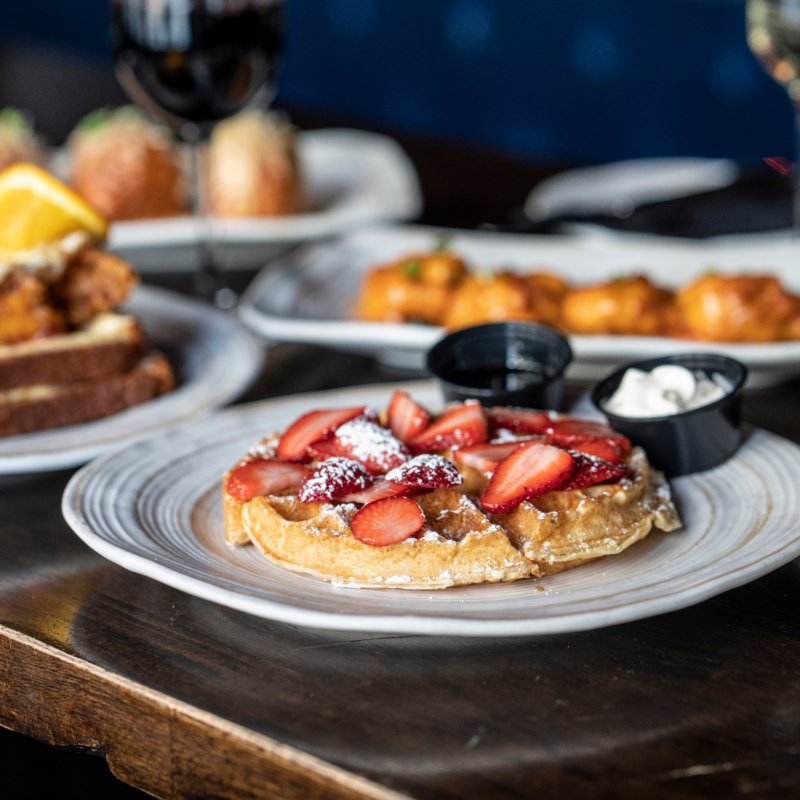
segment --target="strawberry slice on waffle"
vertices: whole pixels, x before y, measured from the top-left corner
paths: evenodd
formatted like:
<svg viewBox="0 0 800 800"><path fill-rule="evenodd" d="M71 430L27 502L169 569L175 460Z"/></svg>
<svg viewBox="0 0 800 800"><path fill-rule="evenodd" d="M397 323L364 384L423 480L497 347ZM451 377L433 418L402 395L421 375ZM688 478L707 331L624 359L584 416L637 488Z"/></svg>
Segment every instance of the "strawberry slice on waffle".
<svg viewBox="0 0 800 800"><path fill-rule="evenodd" d="M233 470L228 477L226 484L226 489L229 495L243 501L251 500L255 497L270 495L299 484L310 471L306 468L298 464L269 460L257 459L249 462Z"/></svg>
<svg viewBox="0 0 800 800"><path fill-rule="evenodd" d="M553 421L550 416L545 412L513 407L492 407L486 412L491 431L503 429L516 433L527 434L541 434L547 432Z"/></svg>
<svg viewBox="0 0 800 800"><path fill-rule="evenodd" d="M493 472L496 468L498 463L503 460L523 443L519 439L506 442L488 443L482 443L459 448L453 451L453 458L455 462L467 465L483 472Z"/></svg>
<svg viewBox="0 0 800 800"><path fill-rule="evenodd" d="M562 447L572 448L576 445L601 440L605 440L614 444L623 455L631 450L631 441L602 423L571 418L558 419L552 422L547 432L551 442Z"/></svg>
<svg viewBox="0 0 800 800"><path fill-rule="evenodd" d="M534 441L523 443L501 462L497 466L481 499L481 504L488 512L499 513L510 511L522 502L550 491L564 483L574 469L575 460L572 454L560 448Z"/></svg>
<svg viewBox="0 0 800 800"><path fill-rule="evenodd" d="M412 492L414 488L391 482L388 480L378 478L373 485L363 490L349 494L338 499L342 502L347 502L365 504L391 497L404 496Z"/></svg>
<svg viewBox="0 0 800 800"><path fill-rule="evenodd" d="M487 441L488 429L486 416L479 402L469 401L448 411L439 419L409 441L408 446L413 454L450 449L455 446L465 446Z"/></svg>
<svg viewBox="0 0 800 800"><path fill-rule="evenodd" d="M571 451L575 464L574 472L555 490L559 491L566 491L583 489L596 484L617 479L623 476L627 470L626 465L619 463L611 463L600 458L580 452Z"/></svg>
<svg viewBox="0 0 800 800"><path fill-rule="evenodd" d="M368 410L365 406L361 407L312 411L300 417L288 428L279 441L277 448L278 459L285 461L300 462L309 460L308 448L313 442L330 438L339 426L350 420L363 414Z"/></svg>
<svg viewBox="0 0 800 800"><path fill-rule="evenodd" d="M411 456L409 449L387 429L375 423L359 417L342 424L336 431L332 440L334 446L342 456L359 461L374 475L383 474L407 461Z"/></svg>
<svg viewBox="0 0 800 800"><path fill-rule="evenodd" d="M420 529L425 521L424 513L418 504L409 498L401 497L392 497L372 502L362 507L352 518L351 524L354 537L363 543L374 546L386 546L403 542Z"/></svg>
<svg viewBox="0 0 800 800"><path fill-rule="evenodd" d="M569 449L582 453L596 457L613 464L622 464L622 456L620 450L613 440L607 439L592 440L573 442Z"/></svg>
<svg viewBox="0 0 800 800"><path fill-rule="evenodd" d="M297 495L298 501L305 503L330 501L337 500L349 494L363 490L372 485L373 479L366 467L359 462L351 459L335 457L324 461L312 472L305 476L300 484Z"/></svg>
<svg viewBox="0 0 800 800"><path fill-rule="evenodd" d="M429 425L430 419L429 413L422 408L405 392L395 391L388 408L388 425L395 437L402 442L406 443L422 432Z"/></svg>
<svg viewBox="0 0 800 800"><path fill-rule="evenodd" d="M463 479L455 466L442 456L433 454L422 454L387 472L386 479L395 483L416 489L432 489L458 486L463 483Z"/></svg>

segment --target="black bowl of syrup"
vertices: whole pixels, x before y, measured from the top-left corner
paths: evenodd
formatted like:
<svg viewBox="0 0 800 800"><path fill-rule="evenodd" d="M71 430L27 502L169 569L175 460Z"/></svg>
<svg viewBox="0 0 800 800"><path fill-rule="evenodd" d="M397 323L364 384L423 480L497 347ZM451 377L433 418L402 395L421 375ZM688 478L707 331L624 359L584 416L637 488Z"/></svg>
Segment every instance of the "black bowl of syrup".
<svg viewBox="0 0 800 800"><path fill-rule="evenodd" d="M427 357L427 367L439 381L446 401L478 400L486 407L500 405L547 409L557 409L561 401L564 371L573 357L567 339L553 329L542 324L523 322L504 322L477 326L460 330L446 336L431 348Z"/></svg>

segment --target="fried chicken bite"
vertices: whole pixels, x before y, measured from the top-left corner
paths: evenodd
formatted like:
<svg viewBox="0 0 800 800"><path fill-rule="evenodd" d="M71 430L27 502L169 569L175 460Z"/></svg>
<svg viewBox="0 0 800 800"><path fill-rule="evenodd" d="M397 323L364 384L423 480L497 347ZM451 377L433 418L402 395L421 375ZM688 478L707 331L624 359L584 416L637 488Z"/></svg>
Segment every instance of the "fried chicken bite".
<svg viewBox="0 0 800 800"><path fill-rule="evenodd" d="M53 335L66 332L64 316L50 305L46 284L30 273L12 272L0 282L0 344L12 344L34 338Z"/></svg>
<svg viewBox="0 0 800 800"><path fill-rule="evenodd" d="M776 277L762 276L707 274L677 292L677 305L689 335L697 339L713 341L766 342L800 338L800 298L787 293Z"/></svg>
<svg viewBox="0 0 800 800"><path fill-rule="evenodd" d="M569 290L568 284L560 278L549 273L530 273L526 278L530 294L530 302L531 310L539 321L557 328L560 324L561 306L564 298Z"/></svg>
<svg viewBox="0 0 800 800"><path fill-rule="evenodd" d="M371 270L363 282L359 303L360 316L366 320L394 322L420 321L431 325L441 325L454 289L466 277L467 271L462 260L450 253L413 254L394 263Z"/></svg>
<svg viewBox="0 0 800 800"><path fill-rule="evenodd" d="M571 289L563 300L561 318L563 325L569 332L579 334L605 334L654 336L665 335L675 335L677 326L673 293L655 286L642 275L615 280L605 284Z"/></svg>
<svg viewBox="0 0 800 800"><path fill-rule="evenodd" d="M87 249L78 253L68 265L62 275L51 287L51 295L56 306L62 309L70 326L80 327L99 313L110 311L123 302L138 282L138 277L131 267L119 257L106 251L95 249Z"/></svg>
<svg viewBox="0 0 800 800"><path fill-rule="evenodd" d="M467 277L455 292L444 319L444 324L447 328L454 329L507 320L523 320L536 321L540 319L531 303L531 285L526 278L507 272L499 273L476 273Z"/></svg>
<svg viewBox="0 0 800 800"><path fill-rule="evenodd" d="M71 135L68 143L73 187L90 205L111 221L173 216L185 212L186 189L180 166L178 151L168 132L148 121L141 113L130 107L124 107L113 112L97 111L85 118Z"/></svg>

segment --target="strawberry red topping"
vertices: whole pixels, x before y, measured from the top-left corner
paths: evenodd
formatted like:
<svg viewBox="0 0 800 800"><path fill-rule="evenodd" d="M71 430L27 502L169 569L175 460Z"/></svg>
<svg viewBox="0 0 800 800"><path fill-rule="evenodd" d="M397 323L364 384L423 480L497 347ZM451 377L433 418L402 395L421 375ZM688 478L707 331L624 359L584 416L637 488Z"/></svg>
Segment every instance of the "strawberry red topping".
<svg viewBox="0 0 800 800"><path fill-rule="evenodd" d="M312 443L329 438L339 426L365 412L366 407L311 411L298 419L288 428L281 438L277 450L278 457L285 461L303 461L308 460L308 448Z"/></svg>
<svg viewBox="0 0 800 800"><path fill-rule="evenodd" d="M399 497L391 497L372 502L362 507L353 517L351 523L354 537L363 543L374 546L386 546L403 542L420 529L425 521L425 516L418 504L409 498Z"/></svg>
<svg viewBox="0 0 800 800"><path fill-rule="evenodd" d="M459 448L453 451L453 457L456 462L464 464L484 472L493 472L498 463L509 455L522 443L518 440L494 443L483 443Z"/></svg>
<svg viewBox="0 0 800 800"><path fill-rule="evenodd" d="M451 487L462 484L463 479L457 469L451 462L439 455L429 454L422 454L392 470L386 475L387 480L406 486L429 489Z"/></svg>
<svg viewBox="0 0 800 800"><path fill-rule="evenodd" d="M545 493L564 483L574 469L574 457L566 451L553 446L534 441L522 443L506 458L498 464L480 503L487 511L495 513L510 511L524 501Z"/></svg>
<svg viewBox="0 0 800 800"><path fill-rule="evenodd" d="M556 490L561 491L567 491L586 488L595 484L617 479L626 473L626 467L622 464L614 464L584 453L572 451L572 455L575 461L575 468L573 472Z"/></svg>
<svg viewBox="0 0 800 800"><path fill-rule="evenodd" d="M622 464L622 459L620 451L614 441L607 439L599 439L580 442L574 442L569 449L597 457L613 464Z"/></svg>
<svg viewBox="0 0 800 800"><path fill-rule="evenodd" d="M440 450L444 450L457 446L465 446L487 441L488 435L487 423L485 414L480 404L476 401L468 401L463 404L452 409L407 443L412 453L419 453Z"/></svg>
<svg viewBox="0 0 800 800"><path fill-rule="evenodd" d="M413 487L405 486L383 479L377 479L373 485L368 488L358 492L352 493L340 498L340 502L347 502L367 504L379 500L390 497L402 496L413 492Z"/></svg>
<svg viewBox="0 0 800 800"><path fill-rule="evenodd" d="M308 450L309 455L316 459L321 461L333 457L345 457L346 455L337 444L333 438L326 440L319 440L309 445Z"/></svg>
<svg viewBox="0 0 800 800"><path fill-rule="evenodd" d="M382 474L402 464L411 457L408 448L387 429L361 418L357 418L343 424L337 430L332 440L340 455L359 461L373 474Z"/></svg>
<svg viewBox="0 0 800 800"><path fill-rule="evenodd" d="M571 418L565 418L552 422L548 432L550 438L553 443L563 447L572 447L576 444L599 440L607 440L614 443L623 455L631 449L631 444L628 439L602 423Z"/></svg>
<svg viewBox="0 0 800 800"><path fill-rule="evenodd" d="M532 411L527 409L508 407L493 407L486 412L490 426L492 430L505 429L517 433L545 433L552 424L553 420L546 412Z"/></svg>
<svg viewBox="0 0 800 800"><path fill-rule="evenodd" d="M406 393L399 391L394 391L388 410L388 425L394 436L402 442L408 442L423 431L428 426L430 419L429 414L412 400Z"/></svg>
<svg viewBox="0 0 800 800"><path fill-rule="evenodd" d="M240 500L246 501L258 496L273 494L296 485L309 473L308 469L300 465L270 460L253 460L232 471L228 478L226 486L228 494Z"/></svg>
<svg viewBox="0 0 800 800"><path fill-rule="evenodd" d="M312 472L304 477L300 485L297 495L298 500L305 503L338 500L347 495L365 489L371 485L373 481L372 477L365 467L359 462L345 458L333 457L324 461Z"/></svg>

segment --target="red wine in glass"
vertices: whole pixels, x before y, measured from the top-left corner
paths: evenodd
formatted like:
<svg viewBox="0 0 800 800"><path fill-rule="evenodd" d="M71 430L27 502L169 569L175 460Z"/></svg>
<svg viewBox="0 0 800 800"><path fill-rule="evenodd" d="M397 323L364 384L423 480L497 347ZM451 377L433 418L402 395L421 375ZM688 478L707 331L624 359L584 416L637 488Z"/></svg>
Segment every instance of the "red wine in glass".
<svg viewBox="0 0 800 800"><path fill-rule="evenodd" d="M199 152L200 140L208 137L216 121L229 117L252 103L267 105L274 95L281 60L282 40L282 0L111 0L111 32L115 53L115 73L131 99L153 118L167 125L192 146L193 205L195 214L206 222L200 237L196 290L201 295L214 298L218 305L231 308L236 299L215 263L207 214L207 192L203 186Z"/></svg>

